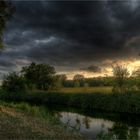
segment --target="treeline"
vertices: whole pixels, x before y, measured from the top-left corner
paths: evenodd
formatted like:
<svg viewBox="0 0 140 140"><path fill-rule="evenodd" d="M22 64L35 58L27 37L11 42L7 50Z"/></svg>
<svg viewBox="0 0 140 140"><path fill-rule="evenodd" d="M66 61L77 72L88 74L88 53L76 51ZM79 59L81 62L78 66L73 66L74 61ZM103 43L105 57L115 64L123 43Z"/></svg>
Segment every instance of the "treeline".
<svg viewBox="0 0 140 140"><path fill-rule="evenodd" d="M16 72L8 73L10 74L4 76L4 78L2 82L2 89L9 92L14 92L30 90L35 90L33 89L42 90L46 90L58 89L64 87L80 87L109 86L113 87L113 92L118 93L124 93L128 91L133 91L140 90L140 71L138 70L134 72L130 75L130 74L127 68L119 65L114 65L116 66L112 67L113 72L113 76L111 77L108 76L104 77L85 78L84 76L80 74L76 74L73 78L73 80L68 80L66 75L65 74L57 75L54 67L47 64L40 64L32 63L28 66L26 66L22 68L20 72Z"/></svg>
<svg viewBox="0 0 140 140"><path fill-rule="evenodd" d="M39 90L45 90L58 89L64 87L85 87L104 86L113 86L113 77L102 77L90 78L86 78L82 75L80 74L76 74L73 78L73 80L69 80L65 74L56 74L55 68L54 67L47 64L40 64L32 63L28 66L22 67L22 68L20 72L12 72L4 76L4 78L2 82L2 89L3 89L9 92L14 92L21 91L38 89Z"/></svg>
<svg viewBox="0 0 140 140"><path fill-rule="evenodd" d="M113 77L96 77L92 78L84 78L84 80L76 80L78 81L74 80L66 80L63 82L63 86L66 87L90 87L105 86L113 86Z"/></svg>
<svg viewBox="0 0 140 140"><path fill-rule="evenodd" d="M110 76L106 77L99 77L87 78L83 78L85 79L81 81L81 80L78 81L78 85L75 80L65 80L62 85L64 87L78 87L76 86L81 87L90 87L105 86L114 86L114 78L113 76ZM131 76L127 78L126 84L132 86L136 86L140 88L140 77L138 76Z"/></svg>

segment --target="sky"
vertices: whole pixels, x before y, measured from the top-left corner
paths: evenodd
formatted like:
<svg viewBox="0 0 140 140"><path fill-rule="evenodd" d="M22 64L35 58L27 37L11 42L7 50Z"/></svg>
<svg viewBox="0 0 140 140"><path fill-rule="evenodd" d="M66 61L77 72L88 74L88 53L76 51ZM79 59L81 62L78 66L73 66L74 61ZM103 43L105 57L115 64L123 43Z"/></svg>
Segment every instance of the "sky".
<svg viewBox="0 0 140 140"><path fill-rule="evenodd" d="M67 74L68 78L72 78L77 73L83 74L85 77L89 77L110 75L112 71L111 66L112 65L117 63L126 66L131 71L139 68L140 64L140 0L113 0L83 1L52 1L39 0L37 1L18 1L10 0L16 9L16 11L8 23L4 33L4 40L5 48L0 51L0 75L2 75L12 71L19 71L22 66L28 65L32 62L50 64L56 68L57 73L61 74L62 73Z"/></svg>

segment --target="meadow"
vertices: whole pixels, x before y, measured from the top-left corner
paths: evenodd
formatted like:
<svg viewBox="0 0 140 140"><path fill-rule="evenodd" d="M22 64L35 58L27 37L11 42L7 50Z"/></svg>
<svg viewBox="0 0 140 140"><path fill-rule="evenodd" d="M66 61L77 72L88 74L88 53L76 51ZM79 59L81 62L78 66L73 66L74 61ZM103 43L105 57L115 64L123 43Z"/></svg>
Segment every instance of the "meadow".
<svg viewBox="0 0 140 140"><path fill-rule="evenodd" d="M50 90L50 92L63 93L76 93L74 94L79 93L112 93L112 87L110 86L97 86L93 87L66 87L68 88L64 87L63 87L59 89L54 90Z"/></svg>

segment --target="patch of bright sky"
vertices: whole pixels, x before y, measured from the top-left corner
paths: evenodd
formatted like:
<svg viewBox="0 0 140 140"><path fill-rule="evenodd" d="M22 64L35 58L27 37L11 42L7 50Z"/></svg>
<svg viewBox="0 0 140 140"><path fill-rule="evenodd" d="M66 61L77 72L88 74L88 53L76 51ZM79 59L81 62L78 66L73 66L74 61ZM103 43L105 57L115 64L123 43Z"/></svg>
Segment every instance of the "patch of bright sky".
<svg viewBox="0 0 140 140"><path fill-rule="evenodd" d="M35 40L35 43L40 44L38 43L43 43L43 44L47 43L52 42L55 40L55 37L50 37L48 38L39 40Z"/></svg>
<svg viewBox="0 0 140 140"><path fill-rule="evenodd" d="M101 71L103 72L98 73L85 71L77 70L75 70L67 72L62 71L64 72L59 72L56 74L66 74L68 79L73 79L74 75L79 74L85 75L83 76L87 78L97 77L112 76L113 74L112 68L111 65L109 65L103 68L105 69ZM140 68L140 60L131 60L129 61L120 61L115 64L117 64L121 65L127 68L130 74L132 74L132 72Z"/></svg>

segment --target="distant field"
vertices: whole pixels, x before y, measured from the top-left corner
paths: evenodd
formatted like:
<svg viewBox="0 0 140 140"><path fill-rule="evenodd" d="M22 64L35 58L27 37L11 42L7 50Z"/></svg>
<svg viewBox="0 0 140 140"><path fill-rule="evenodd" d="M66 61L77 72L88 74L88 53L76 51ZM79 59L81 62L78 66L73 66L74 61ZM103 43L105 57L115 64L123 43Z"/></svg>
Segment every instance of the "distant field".
<svg viewBox="0 0 140 140"><path fill-rule="evenodd" d="M53 90L52 92L55 92L53 91L60 93L58 92L63 93L112 93L112 87L75 87L71 88L61 88L57 90Z"/></svg>

